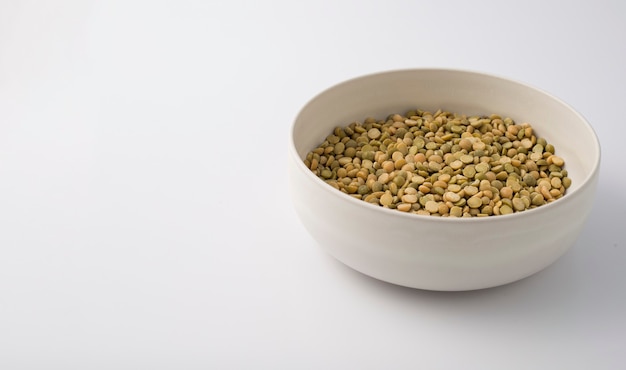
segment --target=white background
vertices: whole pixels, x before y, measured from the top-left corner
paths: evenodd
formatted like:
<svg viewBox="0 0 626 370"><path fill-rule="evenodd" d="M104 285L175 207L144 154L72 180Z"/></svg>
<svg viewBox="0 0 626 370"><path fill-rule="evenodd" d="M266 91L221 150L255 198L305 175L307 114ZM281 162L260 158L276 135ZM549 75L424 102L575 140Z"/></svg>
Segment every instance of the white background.
<svg viewBox="0 0 626 370"><path fill-rule="evenodd" d="M317 1L0 1L0 369L620 369L626 366L626 259L624 168L626 57L626 4L619 1ZM603 158L597 202L577 244L555 264L532 277L507 286L474 292L446 293L421 291L385 284L350 270L320 250L298 221L287 195L286 160L289 127L301 107L317 93L343 80L377 71L417 67L453 67L490 73L526 82L563 99L586 117L600 136Z"/></svg>

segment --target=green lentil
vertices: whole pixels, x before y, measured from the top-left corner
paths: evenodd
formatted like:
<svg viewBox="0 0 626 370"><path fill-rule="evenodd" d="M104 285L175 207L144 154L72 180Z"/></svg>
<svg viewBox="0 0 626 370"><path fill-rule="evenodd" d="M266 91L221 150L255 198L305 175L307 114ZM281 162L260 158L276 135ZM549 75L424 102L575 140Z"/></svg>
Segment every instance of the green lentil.
<svg viewBox="0 0 626 370"><path fill-rule="evenodd" d="M517 211L522 211L526 209L526 206L524 202L521 198L513 198L512 202L513 206L513 208Z"/></svg>
<svg viewBox="0 0 626 370"><path fill-rule="evenodd" d="M451 191L444 194L444 199L453 203L454 203L458 202L461 198L459 194Z"/></svg>
<svg viewBox="0 0 626 370"><path fill-rule="evenodd" d="M464 190L466 195L468 196L472 196L478 193L478 189L476 186L470 185L464 188Z"/></svg>
<svg viewBox="0 0 626 370"><path fill-rule="evenodd" d="M365 195L370 193L370 188L366 185L360 185L357 190L358 194Z"/></svg>
<svg viewBox="0 0 626 370"><path fill-rule="evenodd" d="M393 197L390 192L385 192L380 198L380 204L383 206L387 206L391 205L392 201L393 201Z"/></svg>
<svg viewBox="0 0 626 370"><path fill-rule="evenodd" d="M531 204L535 206L539 206L545 203L545 200L542 194L538 193L533 193L531 196Z"/></svg>
<svg viewBox="0 0 626 370"><path fill-rule="evenodd" d="M562 181L562 184L566 190L567 189L571 186L571 179L568 177L563 177L561 181Z"/></svg>
<svg viewBox="0 0 626 370"><path fill-rule="evenodd" d="M476 170L474 166L472 165L467 165L463 170L463 175L469 178L473 178L475 176L476 172Z"/></svg>
<svg viewBox="0 0 626 370"><path fill-rule="evenodd" d="M476 171L479 173L486 173L490 168L489 164L484 162L482 162L474 166Z"/></svg>
<svg viewBox="0 0 626 370"><path fill-rule="evenodd" d="M481 197L473 196L467 200L467 205L471 208L478 208L482 206L483 204Z"/></svg>
<svg viewBox="0 0 626 370"><path fill-rule="evenodd" d="M425 205L425 210L426 210L432 214L433 213L437 213L439 209L439 204L435 201L427 201Z"/></svg>
<svg viewBox="0 0 626 370"><path fill-rule="evenodd" d="M500 213L503 215L509 214L513 213L513 209L508 205L504 204L500 207Z"/></svg>
<svg viewBox="0 0 626 370"><path fill-rule="evenodd" d="M495 115L469 117L440 110L433 112L415 109L404 114L392 114L383 119L367 118L362 122L353 122L345 127L337 127L315 148L305 155L304 163L314 173L331 186L355 198L372 204L415 214L448 217L482 217L520 212L537 207L561 198L572 184L562 157L556 155L556 148L543 137L538 137L529 123L517 124L512 118Z"/></svg>
<svg viewBox="0 0 626 370"><path fill-rule="evenodd" d="M372 128L367 132L367 136L371 139L378 139L381 135L381 131L376 128Z"/></svg>

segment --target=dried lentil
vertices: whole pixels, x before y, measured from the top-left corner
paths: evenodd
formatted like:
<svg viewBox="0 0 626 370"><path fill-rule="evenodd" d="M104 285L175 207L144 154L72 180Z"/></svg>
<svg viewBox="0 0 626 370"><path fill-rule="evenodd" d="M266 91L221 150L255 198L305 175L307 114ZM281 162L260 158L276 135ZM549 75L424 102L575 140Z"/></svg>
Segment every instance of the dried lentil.
<svg viewBox="0 0 626 370"><path fill-rule="evenodd" d="M408 112L404 115L392 114L383 119L366 118L363 122L354 122L344 127L335 127L320 145L307 154L304 163L316 175L333 187L358 199L398 211L446 217L480 217L513 213L535 208L563 197L572 182L564 168L565 160L556 154L555 147L544 138L537 136L529 123L516 124L512 118L503 118L495 114L488 116L466 116L440 110L434 113L416 109Z"/></svg>

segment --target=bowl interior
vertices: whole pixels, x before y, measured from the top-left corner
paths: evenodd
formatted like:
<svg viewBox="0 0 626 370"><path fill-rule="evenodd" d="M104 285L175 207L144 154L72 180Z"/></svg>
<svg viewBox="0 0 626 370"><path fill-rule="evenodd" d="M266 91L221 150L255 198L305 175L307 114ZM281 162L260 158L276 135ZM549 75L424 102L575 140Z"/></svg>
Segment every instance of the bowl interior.
<svg viewBox="0 0 626 370"><path fill-rule="evenodd" d="M354 121L363 121L367 116L381 119L392 113L404 114L408 109L420 109L434 112L438 109L466 115L483 115L496 114L512 118L518 123L528 122L534 127L537 136L543 137L556 148L556 154L564 158L572 185L568 191L568 195L583 185L593 173L599 162L600 148L595 132L582 116L562 101L540 90L524 84L495 76L466 71L434 69L418 69L379 73L346 81L323 92L309 102L302 110L294 123L292 133L293 145L298 157L302 159L314 148L337 126L345 126ZM308 171L303 163L301 168Z"/></svg>

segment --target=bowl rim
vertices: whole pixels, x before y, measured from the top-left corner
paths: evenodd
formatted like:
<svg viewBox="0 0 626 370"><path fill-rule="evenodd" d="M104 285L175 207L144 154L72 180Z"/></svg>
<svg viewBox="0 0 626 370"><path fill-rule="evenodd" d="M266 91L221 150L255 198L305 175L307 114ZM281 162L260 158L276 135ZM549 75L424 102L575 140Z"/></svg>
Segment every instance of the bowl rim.
<svg viewBox="0 0 626 370"><path fill-rule="evenodd" d="M298 170L303 172L315 184L334 197L349 202L357 207L364 207L374 212L380 211L390 216L412 220L418 220L428 222L471 223L478 222L495 222L530 217L540 212L548 212L562 204L564 200L571 198L582 191L599 176L600 166L602 153L598 135L586 118L570 105L558 97L546 91L531 84L497 74L468 69L451 68L419 67L416 68L391 69L373 72L346 79L322 90L305 102L296 114L290 125L289 136L289 153ZM562 105L573 113L591 134L590 136L596 156L592 169L574 190L566 193L562 198L535 208L503 215L480 217L438 217L395 210L368 203L337 190L326 183L314 174L304 163L298 154L294 138L297 122L304 110L328 92L359 80L390 74L407 73L416 73L438 73L443 72L463 74L489 78L515 84L534 91Z"/></svg>

